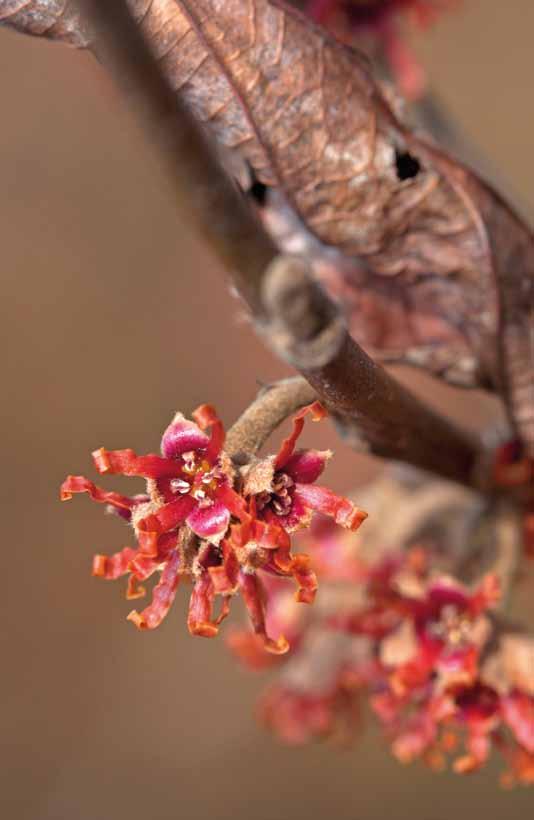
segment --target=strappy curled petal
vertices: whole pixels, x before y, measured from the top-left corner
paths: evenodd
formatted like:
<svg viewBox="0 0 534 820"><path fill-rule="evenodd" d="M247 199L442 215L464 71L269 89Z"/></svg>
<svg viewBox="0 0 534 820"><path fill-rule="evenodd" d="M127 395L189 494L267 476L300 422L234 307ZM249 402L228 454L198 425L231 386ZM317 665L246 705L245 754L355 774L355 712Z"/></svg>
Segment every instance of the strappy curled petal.
<svg viewBox="0 0 534 820"><path fill-rule="evenodd" d="M224 427L214 407L208 404L202 404L191 414L202 430L211 428L211 433L209 442L205 456L209 463L214 463L220 454L224 444L225 436Z"/></svg>
<svg viewBox="0 0 534 820"><path fill-rule="evenodd" d="M140 629L153 629L159 626L167 614L175 597L180 575L181 557L179 552L175 551L169 557L162 572L160 579L153 590L151 604L140 613L134 610L126 618L131 621Z"/></svg>
<svg viewBox="0 0 534 820"><path fill-rule="evenodd" d="M133 600L141 598L146 595L146 588L139 584L138 578L132 573L128 579L126 594L126 600Z"/></svg>
<svg viewBox="0 0 534 820"><path fill-rule="evenodd" d="M129 569L132 575L135 576L136 580L140 581L148 579L152 574L161 569L161 564L162 562L156 559L146 557L138 553L133 559L130 564Z"/></svg>
<svg viewBox="0 0 534 820"><path fill-rule="evenodd" d="M147 533L164 533L172 530L185 520L196 504L195 500L189 495L177 498L176 500L162 506L155 512L141 519L137 523L137 527L139 531Z"/></svg>
<svg viewBox="0 0 534 820"><path fill-rule="evenodd" d="M213 566L208 568L214 588L215 594L230 595L236 593L238 582L239 564L234 550L229 541L225 541L222 546L223 556L222 564L218 566Z"/></svg>
<svg viewBox="0 0 534 820"><path fill-rule="evenodd" d="M178 538L178 532L167 532L159 535L155 533L139 533L139 548L132 559L129 567L131 572L135 575L138 580L143 580L147 578L155 572L177 546ZM145 544L142 544L142 535L150 536L149 542L150 548Z"/></svg>
<svg viewBox="0 0 534 820"><path fill-rule="evenodd" d="M253 515L249 515L240 523L231 527L230 533L231 540L236 546L243 547L249 542L253 542L264 549L271 550L285 549L289 551L291 542L288 534L280 522L275 516L271 516L268 521L263 521L256 519Z"/></svg>
<svg viewBox="0 0 534 820"><path fill-rule="evenodd" d="M131 522L133 513L137 507L150 501L150 496L145 493L139 493L130 497L134 505L129 509L125 509L121 507L116 507L111 504L106 504L105 512L120 518L129 523Z"/></svg>
<svg viewBox="0 0 534 820"><path fill-rule="evenodd" d="M182 469L178 463L155 454L139 456L131 449L109 451L104 448L100 448L92 452L93 461L97 470L101 474L118 474L128 476L134 476L157 479L167 477L179 477Z"/></svg>
<svg viewBox="0 0 534 820"><path fill-rule="evenodd" d="M208 572L203 572L200 577L196 580L191 595L187 623L189 631L192 635L204 637L215 637L218 632L218 624L212 619L213 601L215 593L212 580Z"/></svg>
<svg viewBox="0 0 534 820"><path fill-rule="evenodd" d="M218 626L226 619L230 612L230 605L232 597L231 595L223 596L221 610L219 614L216 618L214 622L215 625Z"/></svg>
<svg viewBox="0 0 534 820"><path fill-rule="evenodd" d="M293 429L291 433L282 443L274 462L274 466L275 470L281 470L286 464L294 451L296 443L302 432L304 425L305 415L310 414L313 421L319 421L326 417L327 412L319 402L315 402L301 409L293 418Z"/></svg>
<svg viewBox="0 0 534 820"><path fill-rule="evenodd" d="M125 547L124 549L110 556L98 554L93 557L92 570L92 575L96 577L101 577L110 580L115 580L129 572L130 563L136 555L137 551L130 547Z"/></svg>
<svg viewBox="0 0 534 820"><path fill-rule="evenodd" d="M70 500L73 494L86 492L93 501L110 505L115 508L122 510L130 511L138 502L133 498L111 491L107 491L99 487L85 477L69 475L62 484L60 490L60 497L62 501Z"/></svg>
<svg viewBox="0 0 534 820"><path fill-rule="evenodd" d="M288 576L292 574L293 560L290 550L290 544L278 548L272 554L272 558L266 566L265 568L269 571L277 575Z"/></svg>
<svg viewBox="0 0 534 820"><path fill-rule="evenodd" d="M228 647L244 666L251 670L256 671L264 670L272 667L280 662L283 657L266 652L263 640L260 636L247 629L241 629L233 628L227 635L225 640Z"/></svg>
<svg viewBox="0 0 534 820"><path fill-rule="evenodd" d="M218 488L216 492L215 497L217 500L222 502L233 516L243 522L250 519L250 515L247 509L247 505L244 498L227 484L223 483Z"/></svg>
<svg viewBox="0 0 534 820"><path fill-rule="evenodd" d="M265 649L269 652L276 655L285 654L289 649L289 644L285 637L281 635L275 640L268 636L266 630L264 599L265 593L260 581L256 574L249 574L241 570L239 574L239 587L250 619L255 633L260 636L263 641Z"/></svg>
<svg viewBox="0 0 534 820"><path fill-rule="evenodd" d="M199 405L191 414L202 431L214 426L220 423L219 417L213 405L205 403L206 404Z"/></svg>
<svg viewBox="0 0 534 820"><path fill-rule="evenodd" d="M303 505L309 509L322 513L333 518L336 524L355 532L367 517L367 513L356 506L346 498L337 495L329 489L321 486L306 484L297 484L295 491L295 499L300 500Z"/></svg>
<svg viewBox="0 0 534 820"><path fill-rule="evenodd" d="M153 558L156 557L158 550L158 544L159 534L154 531L150 531L146 532L138 529L138 534L139 552L143 554L144 556Z"/></svg>
<svg viewBox="0 0 534 820"><path fill-rule="evenodd" d="M534 753L530 753L516 744L511 743L507 743L497 735L496 742L507 763L509 768L501 776L501 785L505 788L512 788L518 783L525 786L530 785L534 785Z"/></svg>
<svg viewBox="0 0 534 820"><path fill-rule="evenodd" d="M318 587L318 581L315 573L312 568L309 556L304 554L299 554L293 557L290 568L290 572L297 584L298 588L295 597L298 602L313 604Z"/></svg>

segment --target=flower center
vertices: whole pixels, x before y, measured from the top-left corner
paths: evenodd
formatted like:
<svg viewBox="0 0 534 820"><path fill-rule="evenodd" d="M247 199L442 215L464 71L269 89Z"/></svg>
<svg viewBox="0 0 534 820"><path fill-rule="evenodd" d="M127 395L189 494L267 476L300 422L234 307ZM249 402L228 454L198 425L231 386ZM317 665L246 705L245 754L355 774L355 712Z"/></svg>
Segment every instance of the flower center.
<svg viewBox="0 0 534 820"><path fill-rule="evenodd" d="M469 639L472 624L470 619L463 613L459 612L455 606L450 605L443 608L441 613L440 620L429 625L429 632L434 636L445 641L450 645L455 646L462 644Z"/></svg>
<svg viewBox="0 0 534 820"><path fill-rule="evenodd" d="M213 495L219 485L222 475L221 468L217 465L211 466L207 460L200 457L193 451L182 454L183 465L182 469L184 476L179 478L172 479L170 483L171 490L176 494L185 495L189 493L203 506L209 506L213 501Z"/></svg>
<svg viewBox="0 0 534 820"><path fill-rule="evenodd" d="M283 516L287 515L290 511L292 504L292 490L294 483L290 476L283 472L276 472L273 478L271 491L263 491L256 496L256 502L257 510L260 511L269 506L276 515Z"/></svg>

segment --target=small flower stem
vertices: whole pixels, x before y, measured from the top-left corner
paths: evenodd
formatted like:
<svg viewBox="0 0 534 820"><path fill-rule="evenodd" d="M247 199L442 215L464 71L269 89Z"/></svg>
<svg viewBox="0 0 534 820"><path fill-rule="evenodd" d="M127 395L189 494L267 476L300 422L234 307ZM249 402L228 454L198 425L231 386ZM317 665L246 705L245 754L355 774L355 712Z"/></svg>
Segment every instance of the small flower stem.
<svg viewBox="0 0 534 820"><path fill-rule="evenodd" d="M313 402L317 397L315 391L304 378L299 377L285 379L263 388L255 400L244 412L230 429L226 437L225 448L236 464L243 465L256 455L273 431L289 416L304 406Z"/></svg>

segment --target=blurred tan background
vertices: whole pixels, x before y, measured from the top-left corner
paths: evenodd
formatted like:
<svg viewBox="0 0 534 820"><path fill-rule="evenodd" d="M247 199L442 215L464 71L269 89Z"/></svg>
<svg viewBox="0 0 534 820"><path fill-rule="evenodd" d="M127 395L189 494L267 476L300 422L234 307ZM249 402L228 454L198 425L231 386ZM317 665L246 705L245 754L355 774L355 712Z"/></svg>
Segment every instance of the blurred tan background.
<svg viewBox="0 0 534 820"><path fill-rule="evenodd" d="M123 619L130 607L122 597L122 586L91 579L89 569L93 551L111 552L125 544L129 533L82 497L60 506L57 489L66 472L91 474L90 451L100 445L152 451L175 408L188 412L201 401L215 402L228 424L255 392L255 380L269 380L285 372L241 321L216 264L176 223L171 196L152 153L109 82L88 56L0 31L0 255L2 271L3 435L2 473L3 589L1 706L3 751L0 763L2 816L14 820L199 820L295 820L334 817L338 820L447 820L475 815L491 820L526 818L534 810L533 792L500 792L493 768L470 779L430 774L421 767L400 768L372 729L348 752L321 746L298 750L283 748L254 724L253 706L261 681L237 668L221 642L188 638L184 621L185 591L159 631L141 634ZM464 12L448 18L417 46L435 87L465 131L534 217L534 116L532 104L534 5L530 0L470 0ZM338 490L360 481L367 466L341 452L330 479ZM456 410L473 417L476 396L458 396ZM321 444L336 443L331 431L324 430Z"/></svg>

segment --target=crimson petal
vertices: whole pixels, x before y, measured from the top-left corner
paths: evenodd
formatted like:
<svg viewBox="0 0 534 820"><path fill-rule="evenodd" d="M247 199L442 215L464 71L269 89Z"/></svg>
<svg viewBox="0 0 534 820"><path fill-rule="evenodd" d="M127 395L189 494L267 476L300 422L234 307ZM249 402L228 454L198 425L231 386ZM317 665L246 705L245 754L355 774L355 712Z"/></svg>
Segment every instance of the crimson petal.
<svg viewBox="0 0 534 820"><path fill-rule="evenodd" d="M316 402L303 408L293 417L293 431L282 443L274 462L274 467L275 471L281 470L287 462L293 453L297 441L302 431L304 424L304 417L310 412L313 421L318 421L322 419L327 415L326 411L319 402Z"/></svg>
<svg viewBox="0 0 534 820"><path fill-rule="evenodd" d="M98 554L93 557L92 571L92 575L96 577L101 577L110 580L115 580L129 572L131 561L135 558L137 551L130 547L125 547L124 549L110 556Z"/></svg>
<svg viewBox="0 0 534 820"><path fill-rule="evenodd" d="M265 593L262 585L256 574L250 574L240 570L239 577L239 584L242 596L244 601L255 633L261 637L263 641L265 649L270 653L278 655L286 653L289 649L289 645L284 636L280 635L276 641L267 635L266 630L264 600Z"/></svg>
<svg viewBox="0 0 534 820"><path fill-rule="evenodd" d="M192 414L193 417L197 422L202 430L211 427L211 434L208 446L205 455L208 462L212 465L219 456L224 444L225 436L224 427L213 406L205 404L198 407Z"/></svg>
<svg viewBox="0 0 534 820"><path fill-rule="evenodd" d="M204 539L210 540L214 538L219 539L223 536L227 529L230 521L230 513L222 501L215 500L211 506L207 507L201 507L197 504L187 516L187 523L196 535Z"/></svg>
<svg viewBox="0 0 534 820"><path fill-rule="evenodd" d="M322 473L328 460L332 455L331 451L320 451L312 449L307 449L294 452L285 463L283 469L295 482L300 483L309 484L315 482Z"/></svg>
<svg viewBox="0 0 534 820"><path fill-rule="evenodd" d="M129 476L137 476L156 479L166 477L178 477L181 473L181 467L175 462L155 454L150 454L143 456L137 456L133 450L128 449L108 451L104 448L99 448L92 453L95 466L99 474L119 474Z"/></svg>
<svg viewBox="0 0 534 820"><path fill-rule="evenodd" d="M106 503L117 509L129 511L139 502L134 499L112 491L107 491L99 487L88 479L82 476L75 476L69 475L62 484L60 490L60 497L62 501L71 499L74 493L78 493L87 492L92 500L102 503Z"/></svg>
<svg viewBox="0 0 534 820"><path fill-rule="evenodd" d="M146 533L164 533L170 531L185 520L197 502L188 495L179 498L163 506L155 513L149 515L139 521L137 526L140 531Z"/></svg>
<svg viewBox="0 0 534 820"><path fill-rule="evenodd" d="M236 589L238 580L239 564L234 549L228 541L225 541L222 546L223 554L223 561L222 565L209 567L208 569L213 583L215 594L229 595L234 593Z"/></svg>
<svg viewBox="0 0 534 820"><path fill-rule="evenodd" d="M241 496L227 484L221 484L217 489L215 495L216 500L221 501L234 517L238 518L243 522L250 521L251 517L247 510L246 503L242 496Z"/></svg>
<svg viewBox="0 0 534 820"><path fill-rule="evenodd" d="M308 508L332 517L337 524L353 531L358 529L367 517L367 513L357 507L344 497L338 496L330 489L316 485L302 484L297 484L295 488L294 497L299 500Z"/></svg>
<svg viewBox="0 0 534 820"><path fill-rule="evenodd" d="M168 426L163 434L161 442L161 449L163 456L167 459L176 459L184 453L199 450L205 450L209 445L209 438L195 423L185 419L181 414L177 414L174 421Z"/></svg>
<svg viewBox="0 0 534 820"><path fill-rule="evenodd" d="M187 624L189 630L192 635L205 637L214 637L218 632L218 625L212 621L212 616L213 600L215 592L211 578L208 572L203 572L194 585L190 600Z"/></svg>
<svg viewBox="0 0 534 820"><path fill-rule="evenodd" d="M311 562L309 556L305 554L295 555L292 561L290 571L298 585L298 589L295 597L298 602L313 604L318 587L317 577L311 566Z"/></svg>
<svg viewBox="0 0 534 820"><path fill-rule="evenodd" d="M135 557L132 561L131 568L138 578L146 578L162 563L177 546L178 536L178 532L169 532L158 535L156 532L140 532L138 540L139 542L139 548Z"/></svg>
<svg viewBox="0 0 534 820"><path fill-rule="evenodd" d="M140 613L134 610L126 617L140 629L153 629L160 625L167 614L174 600L179 580L179 572L181 564L181 557L179 552L175 551L170 556L164 568L159 581L154 588L151 604Z"/></svg>

